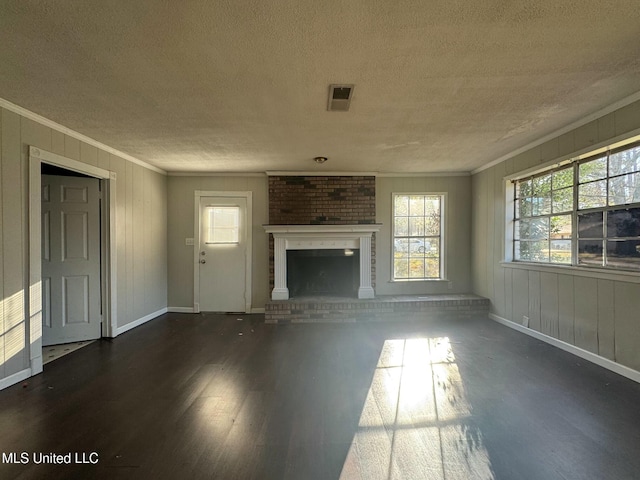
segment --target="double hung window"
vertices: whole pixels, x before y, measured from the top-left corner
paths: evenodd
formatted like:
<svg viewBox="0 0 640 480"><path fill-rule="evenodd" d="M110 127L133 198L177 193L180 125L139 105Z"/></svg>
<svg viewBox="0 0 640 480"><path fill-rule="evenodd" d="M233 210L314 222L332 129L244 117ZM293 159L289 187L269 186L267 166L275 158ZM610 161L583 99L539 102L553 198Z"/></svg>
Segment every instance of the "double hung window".
<svg viewBox="0 0 640 480"><path fill-rule="evenodd" d="M436 194L393 194L393 279L397 281L424 280L443 279L442 247L443 241L443 210L444 196Z"/></svg>
<svg viewBox="0 0 640 480"><path fill-rule="evenodd" d="M513 261L522 261L640 271L640 143L596 155L528 177L513 181Z"/></svg>

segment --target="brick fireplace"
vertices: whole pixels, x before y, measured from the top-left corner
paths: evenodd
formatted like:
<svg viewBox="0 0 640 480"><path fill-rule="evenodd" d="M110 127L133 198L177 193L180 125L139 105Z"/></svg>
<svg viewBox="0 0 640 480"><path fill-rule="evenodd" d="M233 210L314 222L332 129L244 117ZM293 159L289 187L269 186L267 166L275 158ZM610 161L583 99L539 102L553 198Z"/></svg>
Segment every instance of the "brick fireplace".
<svg viewBox="0 0 640 480"><path fill-rule="evenodd" d="M356 288L352 289L357 298L373 298L375 285L375 234L381 226L375 223L375 176L348 176L336 175L314 176L280 175L269 175L269 224L264 228L270 234L270 281L273 300L289 299L290 294L287 284L287 252L298 251L307 251L306 256L329 256L328 250L340 251L357 253ZM335 259L326 263L334 263Z"/></svg>

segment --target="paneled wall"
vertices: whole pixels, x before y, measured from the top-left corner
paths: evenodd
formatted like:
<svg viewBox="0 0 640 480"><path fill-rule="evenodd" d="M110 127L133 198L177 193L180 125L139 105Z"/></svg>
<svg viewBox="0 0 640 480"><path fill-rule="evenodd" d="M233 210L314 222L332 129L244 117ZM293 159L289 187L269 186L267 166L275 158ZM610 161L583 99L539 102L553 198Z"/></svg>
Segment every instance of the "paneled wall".
<svg viewBox="0 0 640 480"><path fill-rule="evenodd" d="M192 308L194 296L193 288L194 270L193 249L198 247L186 245L185 238L194 238L194 225L195 191L251 191L253 205L252 218L253 224L251 228L252 234L252 308L263 308L269 297L268 278L268 238L262 226L268 223L268 184L266 175L260 176L216 176L168 176L168 195L170 199L168 210L169 225L168 232L169 259L168 266L169 277L168 294L169 306L175 308Z"/></svg>
<svg viewBox="0 0 640 480"><path fill-rule="evenodd" d="M530 328L636 370L640 369L640 276L600 275L581 269L566 269L501 263L504 257L505 231L505 176L514 174L589 150L593 146L620 140L626 136L637 135L640 127L640 102L636 102L502 162L473 176L472 221L473 292L491 299L491 311L498 316L522 325L524 316L528 317Z"/></svg>
<svg viewBox="0 0 640 480"><path fill-rule="evenodd" d="M376 177L376 222L383 224L376 238L377 245L376 268L377 276L376 293L382 295L407 294L424 294L469 293L471 288L471 252L470 248L471 228L471 176L436 176L430 177L415 176L411 177ZM445 256L447 281L392 282L391 254L392 224L392 193L445 193Z"/></svg>
<svg viewBox="0 0 640 480"><path fill-rule="evenodd" d="M27 348L26 301L25 291L28 287L28 147L33 146L117 173L116 237L118 298L118 328L166 308L166 266L167 250L166 233L167 201L165 176L123 159L9 110L0 109L0 381L29 368L29 356Z"/></svg>

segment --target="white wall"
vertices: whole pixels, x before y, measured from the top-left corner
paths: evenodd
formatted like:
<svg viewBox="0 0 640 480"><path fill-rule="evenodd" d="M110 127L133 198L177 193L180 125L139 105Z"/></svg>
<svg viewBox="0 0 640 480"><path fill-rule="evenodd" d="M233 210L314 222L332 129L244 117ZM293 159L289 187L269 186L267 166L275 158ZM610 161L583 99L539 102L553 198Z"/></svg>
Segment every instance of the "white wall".
<svg viewBox="0 0 640 480"><path fill-rule="evenodd" d="M6 384L3 379L12 378L29 367L29 362L26 296L28 289L28 146L34 146L88 164L117 173L116 237L118 300L118 328L127 325L166 307L167 273L166 209L167 205L166 176L137 165L14 112L0 107L0 385Z"/></svg>
<svg viewBox="0 0 640 480"><path fill-rule="evenodd" d="M251 191L253 205L251 230L252 234L252 308L263 308L270 297L268 271L269 265L268 238L262 226L268 223L268 180L265 174L260 176L168 176L168 195L170 199L168 210L168 270L169 274L168 297L169 308L192 308L194 295L193 289L194 269L193 249L198 247L185 245L185 238L194 238L194 203L196 190L211 191Z"/></svg>
<svg viewBox="0 0 640 480"><path fill-rule="evenodd" d="M504 177L578 153L588 151L591 147L629 136L640 127L640 102L636 102L502 162L473 176L472 183L472 240L473 292L491 299L491 311L497 316L521 324L524 315L529 316L530 328L635 370L640 370L640 282L640 277L624 277L612 275L595 275L590 271L511 265L506 267L500 263L504 256L505 214L505 186Z"/></svg>
<svg viewBox="0 0 640 480"><path fill-rule="evenodd" d="M471 289L471 248L470 244L471 234L471 176L429 177L415 176L411 177L376 177L376 222L384 224L376 235L376 293L380 295L407 294L425 294L468 293ZM392 272L391 240L392 236L392 193L404 193L402 192L446 193L445 215L446 273L448 282L429 281L411 282L391 282Z"/></svg>

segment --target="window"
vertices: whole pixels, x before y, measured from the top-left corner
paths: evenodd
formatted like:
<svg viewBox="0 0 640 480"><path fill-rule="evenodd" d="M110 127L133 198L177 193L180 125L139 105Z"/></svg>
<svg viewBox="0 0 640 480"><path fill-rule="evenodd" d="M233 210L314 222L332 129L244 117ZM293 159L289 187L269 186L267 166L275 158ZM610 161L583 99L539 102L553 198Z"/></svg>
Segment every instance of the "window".
<svg viewBox="0 0 640 480"><path fill-rule="evenodd" d="M393 194L393 279L400 281L440 279L443 277L442 250L443 195L429 194Z"/></svg>
<svg viewBox="0 0 640 480"><path fill-rule="evenodd" d="M524 261L597 267L640 271L640 143L589 157L571 164L514 181L513 224L513 260Z"/></svg>
<svg viewBox="0 0 640 480"><path fill-rule="evenodd" d="M514 259L525 261L547 262L571 264L572 217L573 195L573 168L568 167L516 182L515 195L514 250Z"/></svg>
<svg viewBox="0 0 640 480"><path fill-rule="evenodd" d="M223 207L213 206L208 206L206 218L208 222L206 240L206 244L237 244L239 241L239 230L240 208L236 206Z"/></svg>

